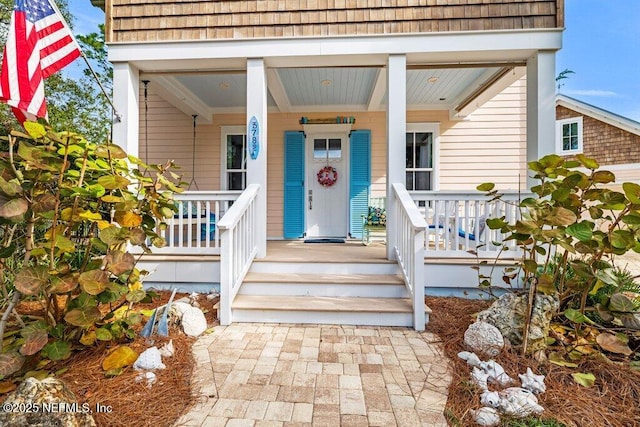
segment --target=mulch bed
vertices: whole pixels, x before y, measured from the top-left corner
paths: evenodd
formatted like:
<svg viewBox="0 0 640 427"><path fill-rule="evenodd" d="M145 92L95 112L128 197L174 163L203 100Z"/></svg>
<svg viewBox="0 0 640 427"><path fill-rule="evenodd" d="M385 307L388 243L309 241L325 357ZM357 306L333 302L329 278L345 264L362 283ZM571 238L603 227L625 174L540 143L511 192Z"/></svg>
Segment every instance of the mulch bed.
<svg viewBox="0 0 640 427"><path fill-rule="evenodd" d="M577 368L567 368L548 363L539 363L527 357L523 357L513 349L505 349L495 360L503 366L508 374L517 380L517 374L524 373L527 367L531 367L534 373L545 375L546 392L538 396L539 402L545 409L542 419L558 420L568 426L596 426L627 427L640 426L640 373L622 364L616 364L594 357L583 360ZM446 409L446 415L451 426L471 426L475 424L469 410L481 407L479 389L470 382L470 370L465 361L457 357L457 353L464 350L463 335L469 324L474 321L473 315L489 306L487 302L454 298L427 298L427 303L433 311L427 330L439 334L445 352L451 360L452 368L452 377ZM594 386L586 388L575 383L571 375L577 372L589 372L595 375L596 381ZM509 425L508 419L503 425Z"/></svg>
<svg viewBox="0 0 640 427"><path fill-rule="evenodd" d="M137 336L133 341L124 343L139 353L153 346L160 347L172 338L175 351L173 357L162 359L167 369L155 371L158 381L149 388L145 382L135 382L139 372L128 366L120 376L111 378L105 377L101 362L117 344L113 343L102 343L95 347L74 354L68 359L45 368L52 372L64 370L58 377L64 381L75 394L80 403L88 403L98 426L121 427L140 426L167 427L172 426L181 415L185 413L195 400L192 394L192 374L194 363L191 347L195 339L184 334L178 325L170 325L168 337L161 337L155 334L148 338ZM207 300L203 294L198 300L210 327L217 323L213 306L218 300ZM165 304L171 293L162 291L159 298L148 304L136 304L135 309L152 308ZM109 412L95 412L98 404L105 408L109 408ZM28 308L37 308L37 304L28 304L22 307L21 314ZM176 294L176 300L189 294ZM4 400L5 395L0 395L0 402ZM140 330L143 325L136 327Z"/></svg>

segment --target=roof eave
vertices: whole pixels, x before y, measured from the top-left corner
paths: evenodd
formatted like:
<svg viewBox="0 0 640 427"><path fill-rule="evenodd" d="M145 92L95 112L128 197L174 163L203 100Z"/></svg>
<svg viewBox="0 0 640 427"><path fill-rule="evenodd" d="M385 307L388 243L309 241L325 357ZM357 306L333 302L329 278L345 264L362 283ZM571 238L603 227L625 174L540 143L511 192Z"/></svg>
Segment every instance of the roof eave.
<svg viewBox="0 0 640 427"><path fill-rule="evenodd" d="M105 0L90 0L92 5L101 9L104 11L105 9Z"/></svg>

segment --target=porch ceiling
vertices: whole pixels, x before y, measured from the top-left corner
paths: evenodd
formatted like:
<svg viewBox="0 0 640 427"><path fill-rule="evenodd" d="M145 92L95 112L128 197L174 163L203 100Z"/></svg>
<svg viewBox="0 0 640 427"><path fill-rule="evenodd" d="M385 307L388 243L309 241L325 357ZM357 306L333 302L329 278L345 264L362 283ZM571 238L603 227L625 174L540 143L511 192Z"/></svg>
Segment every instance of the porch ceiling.
<svg viewBox="0 0 640 427"><path fill-rule="evenodd" d="M381 111L386 109L386 68L377 66L351 67L268 68L268 103L270 110L284 112L349 111ZM187 114L198 114L204 117L219 113L244 111L246 102L246 74L242 71L216 71L208 72L165 74L146 77L157 84L160 94ZM456 108L493 84L496 76L505 68L499 64L495 66L451 68L436 67L432 68L410 67L407 72L407 107L416 110L450 110L454 116Z"/></svg>

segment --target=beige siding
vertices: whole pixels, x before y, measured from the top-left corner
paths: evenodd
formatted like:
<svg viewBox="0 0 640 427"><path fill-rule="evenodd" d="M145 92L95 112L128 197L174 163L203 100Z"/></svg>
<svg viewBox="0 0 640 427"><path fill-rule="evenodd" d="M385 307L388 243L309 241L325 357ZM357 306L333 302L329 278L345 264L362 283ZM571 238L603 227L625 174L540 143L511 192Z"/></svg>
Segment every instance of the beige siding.
<svg viewBox="0 0 640 427"><path fill-rule="evenodd" d="M525 188L526 182L526 80L521 79L487 102L464 120L441 125L440 148L440 190L466 190L475 188L479 183L490 181L496 183L499 189L510 189Z"/></svg>
<svg viewBox="0 0 640 427"><path fill-rule="evenodd" d="M524 173L526 125L525 116L525 83L523 79L516 83L480 108L464 121L449 121L448 111L409 111L406 116L409 123L432 122L440 125L440 190L470 190L480 183L487 181L496 182L501 189L516 189L519 181L524 185L526 181ZM183 181L188 183L192 176L192 118L173 107L150 90L148 105L149 152L148 157L152 163L162 163L171 158L182 167ZM268 160L268 237L281 237L283 228L283 207L284 131L303 129L298 122L301 114L271 113L268 118L267 152ZM221 166L221 126L245 125L245 114L215 114L212 125L197 125L196 152L196 182L200 190L211 190L220 189ZM381 196L385 194L386 156L386 116L384 112L367 112L353 113L340 111L332 113L313 113L307 115L310 119L332 117L338 115L352 115L357 119L353 129L369 129L372 134L372 196ZM140 158L146 159L144 124L144 105L142 100L141 107Z"/></svg>
<svg viewBox="0 0 640 427"><path fill-rule="evenodd" d="M548 28L563 28L564 0L345 0L258 0L254 1L222 0L213 1L193 0L107 0L106 5L107 27L107 42L117 42L226 39L404 33Z"/></svg>

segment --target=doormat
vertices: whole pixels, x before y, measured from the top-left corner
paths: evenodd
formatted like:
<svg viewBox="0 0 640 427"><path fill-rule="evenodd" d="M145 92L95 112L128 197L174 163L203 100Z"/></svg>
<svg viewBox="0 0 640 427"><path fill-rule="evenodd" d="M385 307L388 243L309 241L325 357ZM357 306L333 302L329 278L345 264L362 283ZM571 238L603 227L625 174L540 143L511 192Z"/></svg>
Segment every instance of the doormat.
<svg viewBox="0 0 640 427"><path fill-rule="evenodd" d="M304 243L345 243L345 239L337 238L314 238L312 239L306 239L305 238Z"/></svg>

